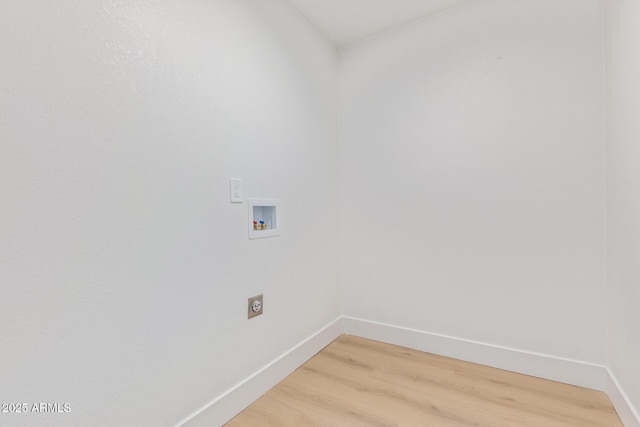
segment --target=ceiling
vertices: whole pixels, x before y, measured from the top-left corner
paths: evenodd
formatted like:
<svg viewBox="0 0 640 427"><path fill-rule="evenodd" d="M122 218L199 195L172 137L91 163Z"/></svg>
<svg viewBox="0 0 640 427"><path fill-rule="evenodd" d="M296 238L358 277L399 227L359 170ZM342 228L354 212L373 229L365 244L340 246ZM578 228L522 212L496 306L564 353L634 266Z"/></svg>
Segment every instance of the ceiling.
<svg viewBox="0 0 640 427"><path fill-rule="evenodd" d="M469 0L287 0L296 9L315 27L337 46L344 45L367 37L420 19Z"/></svg>

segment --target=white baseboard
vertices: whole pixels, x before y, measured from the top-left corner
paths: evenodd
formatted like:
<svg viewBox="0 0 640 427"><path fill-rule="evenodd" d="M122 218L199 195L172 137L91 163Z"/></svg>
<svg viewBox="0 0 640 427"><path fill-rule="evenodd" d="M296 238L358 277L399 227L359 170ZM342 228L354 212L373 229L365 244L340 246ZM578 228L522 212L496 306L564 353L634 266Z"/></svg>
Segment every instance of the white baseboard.
<svg viewBox="0 0 640 427"><path fill-rule="evenodd" d="M606 391L624 426L627 427L640 427L640 414L633 406L620 385L617 379L613 374L610 369L607 368L607 382Z"/></svg>
<svg viewBox="0 0 640 427"><path fill-rule="evenodd" d="M630 402L613 373L605 366L493 345L436 334L356 318L342 317L342 327L344 333L467 361L542 378L606 392L625 427L640 427L640 414Z"/></svg>
<svg viewBox="0 0 640 427"><path fill-rule="evenodd" d="M205 427L222 426L308 360L338 337L342 333L340 317L311 336L234 387L212 401L204 407L177 425L181 427Z"/></svg>
<svg viewBox="0 0 640 427"><path fill-rule="evenodd" d="M203 427L222 426L266 392L312 357L341 334L344 333L427 352L537 377L602 391L608 394L625 427L640 427L640 418L622 390L618 382L607 367L590 363L509 348L371 321L343 316L332 322L278 358L214 400L179 424L180 427Z"/></svg>
<svg viewBox="0 0 640 427"><path fill-rule="evenodd" d="M343 317L343 327L345 333L458 359L546 379L598 390L605 391L606 383L606 367L598 365L504 347L405 328L366 320L347 317Z"/></svg>

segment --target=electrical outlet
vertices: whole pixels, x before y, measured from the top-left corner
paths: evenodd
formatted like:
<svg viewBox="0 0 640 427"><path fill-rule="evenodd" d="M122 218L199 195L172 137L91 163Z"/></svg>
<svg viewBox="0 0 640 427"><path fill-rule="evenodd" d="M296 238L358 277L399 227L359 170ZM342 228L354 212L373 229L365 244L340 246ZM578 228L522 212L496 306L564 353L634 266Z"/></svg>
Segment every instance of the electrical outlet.
<svg viewBox="0 0 640 427"><path fill-rule="evenodd" d="M237 178L230 178L230 199L231 203L243 203L242 185L242 180Z"/></svg>
<svg viewBox="0 0 640 427"><path fill-rule="evenodd" d="M253 297L248 298L248 320L256 316L263 314L263 295L261 294Z"/></svg>

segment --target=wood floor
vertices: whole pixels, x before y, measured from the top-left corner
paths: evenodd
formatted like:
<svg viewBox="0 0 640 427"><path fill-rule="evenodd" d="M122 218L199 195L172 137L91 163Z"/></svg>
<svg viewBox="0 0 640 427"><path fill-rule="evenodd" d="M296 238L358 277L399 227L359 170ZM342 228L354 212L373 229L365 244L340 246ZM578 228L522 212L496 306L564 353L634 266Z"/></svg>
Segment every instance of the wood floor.
<svg viewBox="0 0 640 427"><path fill-rule="evenodd" d="M422 427L475 426L496 427L507 426L558 427L563 426L588 427L592 426L621 427L621 423L608 398L604 393L496 369L351 336L343 335L228 423L226 427L305 427L310 426L343 427L369 426Z"/></svg>

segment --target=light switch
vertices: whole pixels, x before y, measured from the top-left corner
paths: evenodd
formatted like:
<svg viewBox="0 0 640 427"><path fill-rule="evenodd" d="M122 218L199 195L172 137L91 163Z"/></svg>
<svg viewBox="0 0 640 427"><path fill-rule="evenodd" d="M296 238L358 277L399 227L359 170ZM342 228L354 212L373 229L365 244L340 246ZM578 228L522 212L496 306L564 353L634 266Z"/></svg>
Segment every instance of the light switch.
<svg viewBox="0 0 640 427"><path fill-rule="evenodd" d="M231 203L243 203L242 180L237 178L230 178L230 199Z"/></svg>

